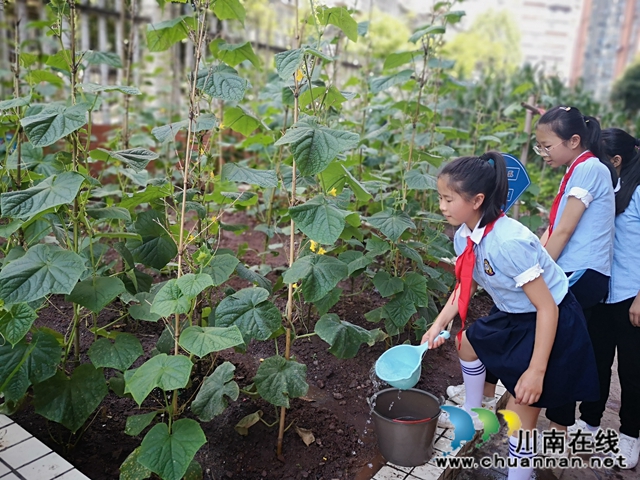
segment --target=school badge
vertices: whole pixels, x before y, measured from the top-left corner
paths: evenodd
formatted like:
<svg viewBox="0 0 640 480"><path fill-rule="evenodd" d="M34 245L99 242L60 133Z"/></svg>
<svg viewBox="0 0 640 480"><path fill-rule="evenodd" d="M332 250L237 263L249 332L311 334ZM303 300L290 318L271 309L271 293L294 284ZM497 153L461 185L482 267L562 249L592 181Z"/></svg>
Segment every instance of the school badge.
<svg viewBox="0 0 640 480"><path fill-rule="evenodd" d="M487 259L484 259L484 270L487 275L491 276L495 275L495 272L490 264Z"/></svg>

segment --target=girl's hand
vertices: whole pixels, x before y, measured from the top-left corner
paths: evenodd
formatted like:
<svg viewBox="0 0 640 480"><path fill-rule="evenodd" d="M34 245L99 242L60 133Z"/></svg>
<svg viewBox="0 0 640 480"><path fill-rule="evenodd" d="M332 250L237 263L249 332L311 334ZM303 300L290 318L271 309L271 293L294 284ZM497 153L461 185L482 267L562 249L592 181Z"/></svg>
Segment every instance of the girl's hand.
<svg viewBox="0 0 640 480"><path fill-rule="evenodd" d="M422 337L421 345L428 341L429 349L437 348L442 345L446 340L442 337L438 337L442 329L438 324L434 323L429 329Z"/></svg>
<svg viewBox="0 0 640 480"><path fill-rule="evenodd" d="M631 306L629 310L629 316L631 324L635 327L640 327L640 292L636 297Z"/></svg>
<svg viewBox="0 0 640 480"><path fill-rule="evenodd" d="M538 401L541 395L543 388L544 373L530 369L529 367L522 375L519 379L515 387L516 400L515 400L516 404L526 405L530 405Z"/></svg>

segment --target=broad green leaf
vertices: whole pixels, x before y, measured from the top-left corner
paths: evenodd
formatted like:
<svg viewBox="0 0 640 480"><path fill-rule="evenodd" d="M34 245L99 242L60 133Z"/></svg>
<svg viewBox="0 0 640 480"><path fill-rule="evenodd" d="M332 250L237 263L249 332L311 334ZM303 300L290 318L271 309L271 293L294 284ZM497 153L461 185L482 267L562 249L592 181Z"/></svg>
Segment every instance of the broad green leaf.
<svg viewBox="0 0 640 480"><path fill-rule="evenodd" d="M231 44L227 43L222 39L217 39L210 44L209 48L213 56L217 58L232 67L235 67L242 62L247 60L252 63L254 67L259 68L261 67L261 60L255 53L250 42L246 42L242 44ZM223 124L228 125L226 121Z"/></svg>
<svg viewBox="0 0 640 480"><path fill-rule="evenodd" d="M133 255L135 260L147 266L159 269L163 268L170 261L177 255L177 247L173 239L164 227L165 223L164 215L154 210L147 210L139 214L135 223L135 231L142 237L142 241L132 241L127 244Z"/></svg>
<svg viewBox="0 0 640 480"><path fill-rule="evenodd" d="M239 393L239 388L235 380L233 382L235 366L229 362L225 362L218 366L212 375L205 378L199 391L191 407L192 412L203 422L208 422L224 411L228 404L225 396L230 398L233 401L237 400Z"/></svg>
<svg viewBox="0 0 640 480"><path fill-rule="evenodd" d="M364 36L368 33L369 29L370 23L369 21L361 21L363 22L358 22L358 35L363 36Z"/></svg>
<svg viewBox="0 0 640 480"><path fill-rule="evenodd" d="M393 86L404 83L411 78L415 71L407 69L391 75L379 77L372 78L369 83L370 83L370 87L371 93L376 94Z"/></svg>
<svg viewBox="0 0 640 480"><path fill-rule="evenodd" d="M90 152L89 153L92 159L106 161L118 161L123 163L137 172L145 170L149 162L158 158L159 154L143 148L136 148L112 152L99 148Z"/></svg>
<svg viewBox="0 0 640 480"><path fill-rule="evenodd" d="M278 186L278 179L274 170L260 170L242 166L235 163L227 163L223 165L222 172L222 179L239 183L246 183L259 186L265 188L274 188Z"/></svg>
<svg viewBox="0 0 640 480"><path fill-rule="evenodd" d="M72 63L71 55L71 51L68 49L64 49L58 51L54 54L48 56L44 64L66 72L70 72L70 63ZM76 55L76 60L78 59L78 55Z"/></svg>
<svg viewBox="0 0 640 480"><path fill-rule="evenodd" d="M62 138L79 129L85 125L87 120L88 104L78 104L69 107L57 105L49 106L45 107L41 112L35 115L24 117L20 122L30 142L35 146L46 146L51 145Z"/></svg>
<svg viewBox="0 0 640 480"><path fill-rule="evenodd" d="M239 262L237 258L229 254L221 254L215 256L212 260L209 265L203 268L203 272L209 274L213 281L213 286L218 286L227 281L236 268Z"/></svg>
<svg viewBox="0 0 640 480"><path fill-rule="evenodd" d="M404 288L404 284L401 278L395 277L391 277L390 274L385 271L379 271L373 278L373 283L376 288L379 292L382 297L385 298L398 293L402 292Z"/></svg>
<svg viewBox="0 0 640 480"><path fill-rule="evenodd" d="M417 310L413 302L406 300L403 294L397 296L383 307L387 315L386 316L396 327L403 328L411 317Z"/></svg>
<svg viewBox="0 0 640 480"><path fill-rule="evenodd" d="M28 302L39 299L51 294L69 294L73 289L84 272L85 268L83 259L75 253L44 244L39 244L30 248L25 255L11 262L0 271L0 298L4 300L5 304Z"/></svg>
<svg viewBox="0 0 640 480"><path fill-rule="evenodd" d="M124 372L144 353L140 342L134 335L127 333L118 333L113 344L108 338L100 338L92 344L88 351L88 355L91 361L96 368L103 367L116 369Z"/></svg>
<svg viewBox="0 0 640 480"><path fill-rule="evenodd" d="M427 307L429 304L429 298L427 290L427 279L421 274L414 272L410 272L403 277L404 285L405 283L403 296L408 302L412 302L418 307Z"/></svg>
<svg viewBox="0 0 640 480"><path fill-rule="evenodd" d="M220 64L199 70L197 76L196 87L204 93L212 97L231 102L240 102L243 98L246 90L252 86L248 81L238 76L236 70L224 64Z"/></svg>
<svg viewBox="0 0 640 480"><path fill-rule="evenodd" d="M107 277L94 276L78 283L70 294L65 297L67 301L81 305L95 313L99 313L122 293L126 290L125 286L121 280L115 277Z"/></svg>
<svg viewBox="0 0 640 480"><path fill-rule="evenodd" d="M302 176L311 176L322 172L338 154L357 147L359 142L359 135L354 133L339 130L335 130L319 125L314 117L307 117L294 124L274 145L276 146L290 144L293 155L298 163L298 167Z"/></svg>
<svg viewBox="0 0 640 480"><path fill-rule="evenodd" d="M126 387L125 388L125 393L131 393L135 401L140 405L155 387L168 391L183 388L187 385L193 364L188 357L181 355L169 355L162 353L153 357L138 368L132 371L128 370L125 374Z"/></svg>
<svg viewBox="0 0 640 480"><path fill-rule="evenodd" d="M366 202L372 198L371 194L351 173L346 166L342 165L341 166L344 171L346 176L346 180L347 184L351 187L357 200L361 202Z"/></svg>
<svg viewBox="0 0 640 480"><path fill-rule="evenodd" d="M391 69L405 64L412 61L416 56L419 56L420 52L418 51L404 51L406 52L390 53L385 60L383 68L385 70Z"/></svg>
<svg viewBox="0 0 640 480"><path fill-rule="evenodd" d="M0 195L0 204L2 211L2 216L23 219L29 219L41 212L48 209L62 205L71 204L77 195L84 180L83 176L74 172L65 172L51 177L50 177L38 184L25 190L16 190L12 192L5 192Z"/></svg>
<svg viewBox="0 0 640 480"><path fill-rule="evenodd" d="M23 341L12 347L8 342L4 342L0 347L0 389L6 400L15 399L16 401L20 399L26 394L27 390L31 383L28 374L27 359L35 346L33 344L29 345ZM60 361L60 357L58 357L58 362Z"/></svg>
<svg viewBox="0 0 640 480"><path fill-rule="evenodd" d="M151 309L155 294L144 292L136 293L135 297L139 304L133 304L129 306L129 313L133 319L139 320L157 322L162 316L158 314L151 313Z"/></svg>
<svg viewBox="0 0 640 480"><path fill-rule="evenodd" d="M119 85L102 85L91 83L83 83L77 86L82 89L84 92L96 94L96 93L117 91L129 95L141 95L142 92L137 88L135 87Z"/></svg>
<svg viewBox="0 0 640 480"><path fill-rule="evenodd" d="M0 226L0 238L4 238L6 239L10 238L10 236L21 228L25 222L18 220L13 220L6 224Z"/></svg>
<svg viewBox="0 0 640 480"><path fill-rule="evenodd" d="M431 175L423 173L418 170L412 170L406 173L405 180L408 188L414 190L437 190L437 181L435 177Z"/></svg>
<svg viewBox="0 0 640 480"><path fill-rule="evenodd" d="M283 275L283 281L288 284L294 283L302 279L302 291L307 302L314 302L321 299L326 295L342 280L348 277L348 265L336 258L313 254L299 258Z"/></svg>
<svg viewBox="0 0 640 480"><path fill-rule="evenodd" d="M246 136L251 135L257 128L261 126L266 129L269 128L262 122L248 109L242 106L236 106L234 107L229 107L225 108L223 120L223 124L227 127Z"/></svg>
<svg viewBox="0 0 640 480"><path fill-rule="evenodd" d="M138 462L139 457L140 459L140 451L141 447L137 447L125 460L120 467L120 473L119 480L147 480L152 474L151 470L148 469Z"/></svg>
<svg viewBox="0 0 640 480"><path fill-rule="evenodd" d="M70 378L62 371L58 371L54 376L43 382L34 385L34 397L33 401L36 412L48 419L62 424L74 433L81 427L99 405L108 392L107 386L102 369L96 369L92 364L83 364L76 368Z"/></svg>
<svg viewBox="0 0 640 480"><path fill-rule="evenodd" d="M151 306L150 313L154 313L166 318L174 314L183 314L188 313L191 307L191 299L186 296L178 286L176 279L170 279L160 290L156 295Z"/></svg>
<svg viewBox="0 0 640 480"><path fill-rule="evenodd" d="M191 16L181 16L176 18L154 24L147 25L146 37L147 41L147 46L150 52L158 52L167 50L176 43L187 38L190 29L195 30L196 24L195 18Z"/></svg>
<svg viewBox="0 0 640 480"><path fill-rule="evenodd" d="M32 383L36 384L52 377L56 372L61 360L62 352L62 348L56 337L50 333L44 330L38 330L33 335L31 341L31 351L26 363L29 379Z"/></svg>
<svg viewBox="0 0 640 480"><path fill-rule="evenodd" d="M360 256L348 262L348 272L349 276L365 268L372 263L373 263L373 259L371 257L363 255L361 252L357 252Z"/></svg>
<svg viewBox="0 0 640 480"><path fill-rule="evenodd" d="M220 195L233 201L237 202L238 204L242 204L250 202L253 200L253 204L256 204L258 199L256 193L250 192L244 191L246 192L221 192Z"/></svg>
<svg viewBox="0 0 640 480"><path fill-rule="evenodd" d="M216 0L212 10L220 20L233 20L237 18L244 27L245 16L246 18L246 12L244 7L239 0Z"/></svg>
<svg viewBox="0 0 640 480"><path fill-rule="evenodd" d="M264 276L248 268L242 263L238 263L236 267L236 272L240 278L244 279L252 283L257 286L266 290L272 294L273 286L269 280Z"/></svg>
<svg viewBox="0 0 640 480"><path fill-rule="evenodd" d="M223 350L244 344L242 334L237 326L233 325L229 327L209 327L191 326L182 331L180 335L179 344L190 353L202 358L210 353Z"/></svg>
<svg viewBox="0 0 640 480"><path fill-rule="evenodd" d="M114 52L110 52L92 51L90 50L85 52L84 56L84 60L88 62L89 65L99 65L104 64L116 68L123 68L122 60L118 54Z"/></svg>
<svg viewBox="0 0 640 480"><path fill-rule="evenodd" d="M333 306L337 304L340 299L343 289L336 287L330 292L325 296L319 300L315 301L314 304L317 309L320 316L325 315Z"/></svg>
<svg viewBox="0 0 640 480"><path fill-rule="evenodd" d="M325 314L317 322L314 330L320 338L330 345L329 351L338 358L352 358L356 356L361 345L372 341L372 335L368 330L345 321L341 321L337 314Z"/></svg>
<svg viewBox="0 0 640 480"><path fill-rule="evenodd" d="M405 230L411 228L415 229L416 227L414 223L411 219L408 214L399 210L392 210L388 209L375 214L368 219L369 223L375 228L379 229L385 236L394 242L398 240Z"/></svg>
<svg viewBox="0 0 640 480"><path fill-rule="evenodd" d="M344 32L345 35L353 42L357 42L358 32L358 23L353 19L348 11L345 7L334 7L332 8L324 8L319 11L319 19L325 26L329 24L334 25Z"/></svg>
<svg viewBox="0 0 640 480"><path fill-rule="evenodd" d="M275 67L281 79L286 80L290 80L293 74L300 68L304 55L304 50L300 48L298 49L294 49L278 53L275 56Z"/></svg>
<svg viewBox="0 0 640 480"><path fill-rule="evenodd" d="M254 381L259 394L264 399L273 405L289 408L290 404L288 400L306 395L308 388L306 381L306 376L307 366L292 360L287 360L280 356L273 356L264 360L260 365L255 376Z"/></svg>
<svg viewBox="0 0 640 480"><path fill-rule="evenodd" d="M205 273L196 274L190 273L184 275L176 280L176 284L177 286L187 298L192 299L194 298L208 287L213 286L213 282L211 276Z"/></svg>
<svg viewBox="0 0 640 480"><path fill-rule="evenodd" d="M438 35L446 33L446 27L439 25L427 25L429 26L422 27L414 31L413 35L409 38L409 42L415 43L419 40L426 35Z"/></svg>
<svg viewBox="0 0 640 480"><path fill-rule="evenodd" d="M334 244L339 237L343 230L345 225L345 217L351 213L338 208L333 201L329 201L324 195L320 195L300 205L289 208L289 213L291 217L295 222L297 227L306 235L313 240L322 244Z"/></svg>
<svg viewBox="0 0 640 480"><path fill-rule="evenodd" d="M11 306L10 311L4 311L0 313L0 334L4 340L8 341L13 346L23 339L33 324L37 316L36 312L26 303L19 303Z"/></svg>
<svg viewBox="0 0 640 480"><path fill-rule="evenodd" d="M178 131L184 128L188 128L189 120L184 120L182 121L176 122L166 125L153 128L151 132L154 137L160 142L164 142L168 139L173 139L177 135Z"/></svg>
<svg viewBox="0 0 640 480"><path fill-rule="evenodd" d="M136 436L140 434L154 419L159 412L156 411L144 414L128 416L126 422L125 430L125 434L132 436Z"/></svg>
<svg viewBox="0 0 640 480"><path fill-rule="evenodd" d="M92 218L99 220L103 219L110 220L122 220L128 223L131 222L131 216L128 210L120 207L107 207L103 208L90 208L86 210L87 214Z"/></svg>
<svg viewBox="0 0 640 480"><path fill-rule="evenodd" d="M168 425L164 423L157 423L145 436L140 447L139 463L158 475L164 480L181 480L185 474L190 464L200 447L206 443L206 438L200 426L194 419L179 419L173 423L171 432L169 432Z"/></svg>
<svg viewBox="0 0 640 480"><path fill-rule="evenodd" d="M31 85L42 83L42 82L51 84L58 87L64 87L64 80L53 72L49 70L42 70L38 69L36 70L30 70L25 76L25 80Z"/></svg>
<svg viewBox="0 0 640 480"><path fill-rule="evenodd" d="M421 268L424 264L423 259L418 251L400 242L397 246L399 251L403 256L412 260L418 263Z"/></svg>
<svg viewBox="0 0 640 480"><path fill-rule="evenodd" d="M31 96L30 94L24 97L21 97L0 101L0 111L2 111L14 108L18 108L29 104L31 100Z"/></svg>
<svg viewBox="0 0 640 480"><path fill-rule="evenodd" d="M124 208L131 211L136 207L142 204L151 202L155 200L169 196L171 193L171 185L169 184L160 186L148 185L144 190L134 193L131 196L125 195L119 205L119 207Z"/></svg>
<svg viewBox="0 0 640 480"><path fill-rule="evenodd" d="M280 328L282 319L279 309L272 303L268 301L269 292L262 288L256 287L243 289L225 298L220 302L215 311L215 326L224 327L237 326L240 330L245 343L249 343L250 339L266 340Z"/></svg>

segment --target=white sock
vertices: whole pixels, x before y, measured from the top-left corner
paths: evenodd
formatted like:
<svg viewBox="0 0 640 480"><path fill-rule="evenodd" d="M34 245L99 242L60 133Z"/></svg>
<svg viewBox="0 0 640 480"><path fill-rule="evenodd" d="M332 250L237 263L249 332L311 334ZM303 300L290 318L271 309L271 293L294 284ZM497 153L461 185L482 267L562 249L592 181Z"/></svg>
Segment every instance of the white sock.
<svg viewBox="0 0 640 480"><path fill-rule="evenodd" d="M523 444L518 452L517 450L519 441L518 437L511 436L509 439L509 456L511 459L515 458L519 459L517 467L509 467L508 472L508 480L529 480L533 471L533 466L525 467L520 466L520 461L526 458L532 461L535 456L531 448L527 449Z"/></svg>
<svg viewBox="0 0 640 480"><path fill-rule="evenodd" d="M470 410L473 408L481 408L486 374L486 368L479 358L474 361L468 362L469 361L460 360L466 392L465 401L463 408L468 412L472 414L476 414Z"/></svg>

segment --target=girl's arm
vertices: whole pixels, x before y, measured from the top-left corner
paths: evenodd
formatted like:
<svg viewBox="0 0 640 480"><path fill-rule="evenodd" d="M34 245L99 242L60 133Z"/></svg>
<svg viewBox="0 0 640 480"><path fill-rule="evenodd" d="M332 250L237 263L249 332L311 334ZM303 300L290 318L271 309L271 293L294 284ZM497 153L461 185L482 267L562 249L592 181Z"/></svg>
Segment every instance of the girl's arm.
<svg viewBox="0 0 640 480"><path fill-rule="evenodd" d="M459 312L458 307L458 300L460 293L460 286L458 286L448 299L446 304L441 311L430 328L422 337L421 344L428 342L430 348L436 348L443 344L445 339L437 336L443 331ZM473 296L477 289L477 283L472 281L470 298Z"/></svg>
<svg viewBox="0 0 640 480"><path fill-rule="evenodd" d="M629 312L629 316L631 324L636 327L640 327L640 291L635 298L630 308Z"/></svg>
<svg viewBox="0 0 640 480"><path fill-rule="evenodd" d="M572 196L568 198L566 206L559 221L555 227L551 235L546 243L542 242L550 256L556 261L562 252L575 230L586 208L583 202L577 198Z"/></svg>
<svg viewBox="0 0 640 480"><path fill-rule="evenodd" d="M543 234L540 239L540 241L543 246L546 245L547 242L549 238L549 228L547 228Z"/></svg>
<svg viewBox="0 0 640 480"><path fill-rule="evenodd" d="M546 372L549 357L554 343L557 327L559 310L551 293L542 276L522 286L523 290L536 309L537 313L535 333L535 340L533 352L528 369L522 375L515 386L516 400L517 404L529 405L538 401L542 393L544 376Z"/></svg>

